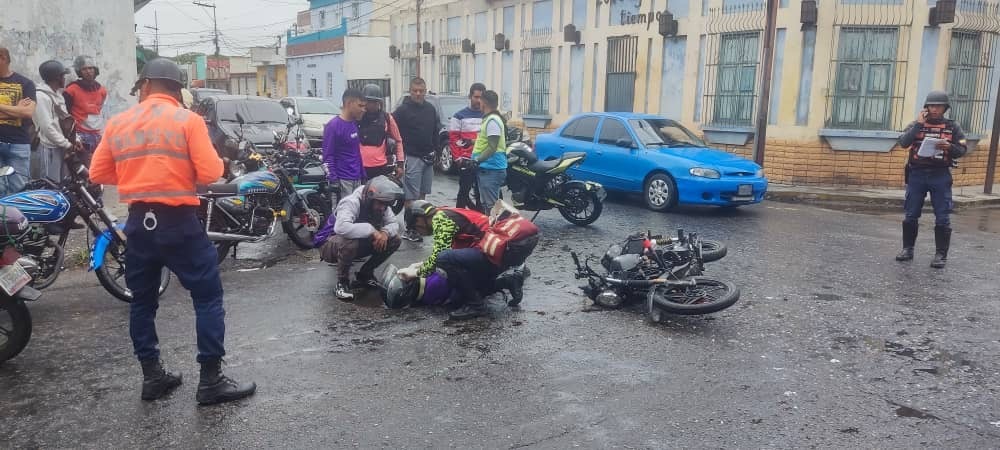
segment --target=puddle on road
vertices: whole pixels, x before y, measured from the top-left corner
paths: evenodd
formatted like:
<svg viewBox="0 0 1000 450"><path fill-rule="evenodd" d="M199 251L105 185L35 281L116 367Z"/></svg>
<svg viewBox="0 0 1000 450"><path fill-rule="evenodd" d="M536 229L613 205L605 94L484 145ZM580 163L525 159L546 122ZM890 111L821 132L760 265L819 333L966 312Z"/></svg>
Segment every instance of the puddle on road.
<svg viewBox="0 0 1000 450"><path fill-rule="evenodd" d="M960 209L952 213L951 217L953 228L964 229L974 229L979 231L1000 234L1000 207L981 207L979 208L968 208ZM878 216L898 216L902 219L902 212L901 208L879 205L826 204L821 204L817 207L831 210ZM925 208L925 214L932 214L932 210Z"/></svg>

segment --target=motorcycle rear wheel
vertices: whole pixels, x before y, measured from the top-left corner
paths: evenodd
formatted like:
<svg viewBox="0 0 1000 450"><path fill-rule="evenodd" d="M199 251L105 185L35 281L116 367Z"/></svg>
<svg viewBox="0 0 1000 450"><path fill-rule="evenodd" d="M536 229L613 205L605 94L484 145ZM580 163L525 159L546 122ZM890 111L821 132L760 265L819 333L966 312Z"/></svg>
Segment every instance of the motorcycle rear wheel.
<svg viewBox="0 0 1000 450"><path fill-rule="evenodd" d="M736 303L740 296L740 290L733 284L729 282L706 277L696 277L697 286L691 287L675 287L660 285L649 290L647 304L650 309L652 321L652 308L657 308L672 314L683 315L696 315L714 313L725 309Z"/></svg>
<svg viewBox="0 0 1000 450"><path fill-rule="evenodd" d="M117 244L113 243L109 244L103 256L104 260L103 264L95 272L96 275L101 285L116 298L126 303L131 303L133 298L131 290L127 288L125 281L125 246L121 244ZM169 285L171 275L169 268L163 267L161 271L161 278L160 285L157 295L162 295Z"/></svg>
<svg viewBox="0 0 1000 450"><path fill-rule="evenodd" d="M32 323L30 313L26 305L21 301L8 297L2 297L0 301L0 364L16 356L26 347L32 333Z"/></svg>
<svg viewBox="0 0 1000 450"><path fill-rule="evenodd" d="M603 203L594 191L588 191L580 187L572 187L565 190L563 201L567 206L558 208L559 212L566 220L575 225L582 226L586 226L595 222L601 215L603 208Z"/></svg>

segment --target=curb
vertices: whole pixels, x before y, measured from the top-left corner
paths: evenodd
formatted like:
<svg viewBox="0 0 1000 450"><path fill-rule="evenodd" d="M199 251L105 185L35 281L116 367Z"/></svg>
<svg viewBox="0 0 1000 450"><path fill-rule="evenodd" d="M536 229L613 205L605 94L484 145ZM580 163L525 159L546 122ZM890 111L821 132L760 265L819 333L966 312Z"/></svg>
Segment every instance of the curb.
<svg viewBox="0 0 1000 450"><path fill-rule="evenodd" d="M787 203L828 204L845 204L902 207L904 199L900 197L877 197L846 193L813 192L801 191L767 191L765 199L778 202ZM1000 196L989 198L964 198L956 195L953 199L955 209L980 207L1000 205Z"/></svg>

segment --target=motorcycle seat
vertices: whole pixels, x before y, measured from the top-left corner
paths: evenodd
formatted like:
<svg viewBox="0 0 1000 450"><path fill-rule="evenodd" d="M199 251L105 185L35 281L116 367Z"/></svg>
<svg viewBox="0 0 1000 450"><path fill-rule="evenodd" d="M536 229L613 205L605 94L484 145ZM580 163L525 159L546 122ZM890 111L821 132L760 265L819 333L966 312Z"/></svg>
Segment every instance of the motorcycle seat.
<svg viewBox="0 0 1000 450"><path fill-rule="evenodd" d="M566 160L579 157L585 157L587 153L581 152L567 152L559 158L546 161L538 161L529 164L528 168L537 173L545 173L557 167Z"/></svg>
<svg viewBox="0 0 1000 450"><path fill-rule="evenodd" d="M200 196L217 198L220 197L227 197L237 195L239 190L238 184L230 183L218 183L220 184L199 185L197 188L197 192Z"/></svg>
<svg viewBox="0 0 1000 450"><path fill-rule="evenodd" d="M518 149L513 149L510 154L524 160L526 164L530 165L538 162L538 158L535 154L531 152Z"/></svg>

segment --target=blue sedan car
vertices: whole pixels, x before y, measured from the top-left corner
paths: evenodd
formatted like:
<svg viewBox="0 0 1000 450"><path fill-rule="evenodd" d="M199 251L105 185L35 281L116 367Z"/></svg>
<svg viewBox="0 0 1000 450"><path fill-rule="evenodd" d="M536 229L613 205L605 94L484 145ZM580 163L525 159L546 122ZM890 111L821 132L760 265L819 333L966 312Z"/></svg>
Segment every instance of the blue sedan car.
<svg viewBox="0 0 1000 450"><path fill-rule="evenodd" d="M574 116L551 134L541 134L536 139L536 152L540 159L552 159L568 151L580 151L588 153L586 159L569 173L575 178L600 183L609 190L641 194L650 210L664 211L678 204L737 206L758 203L763 200L768 184L761 167L752 161L726 152L709 148L706 143L677 122L652 115L628 113L585 113Z"/></svg>

